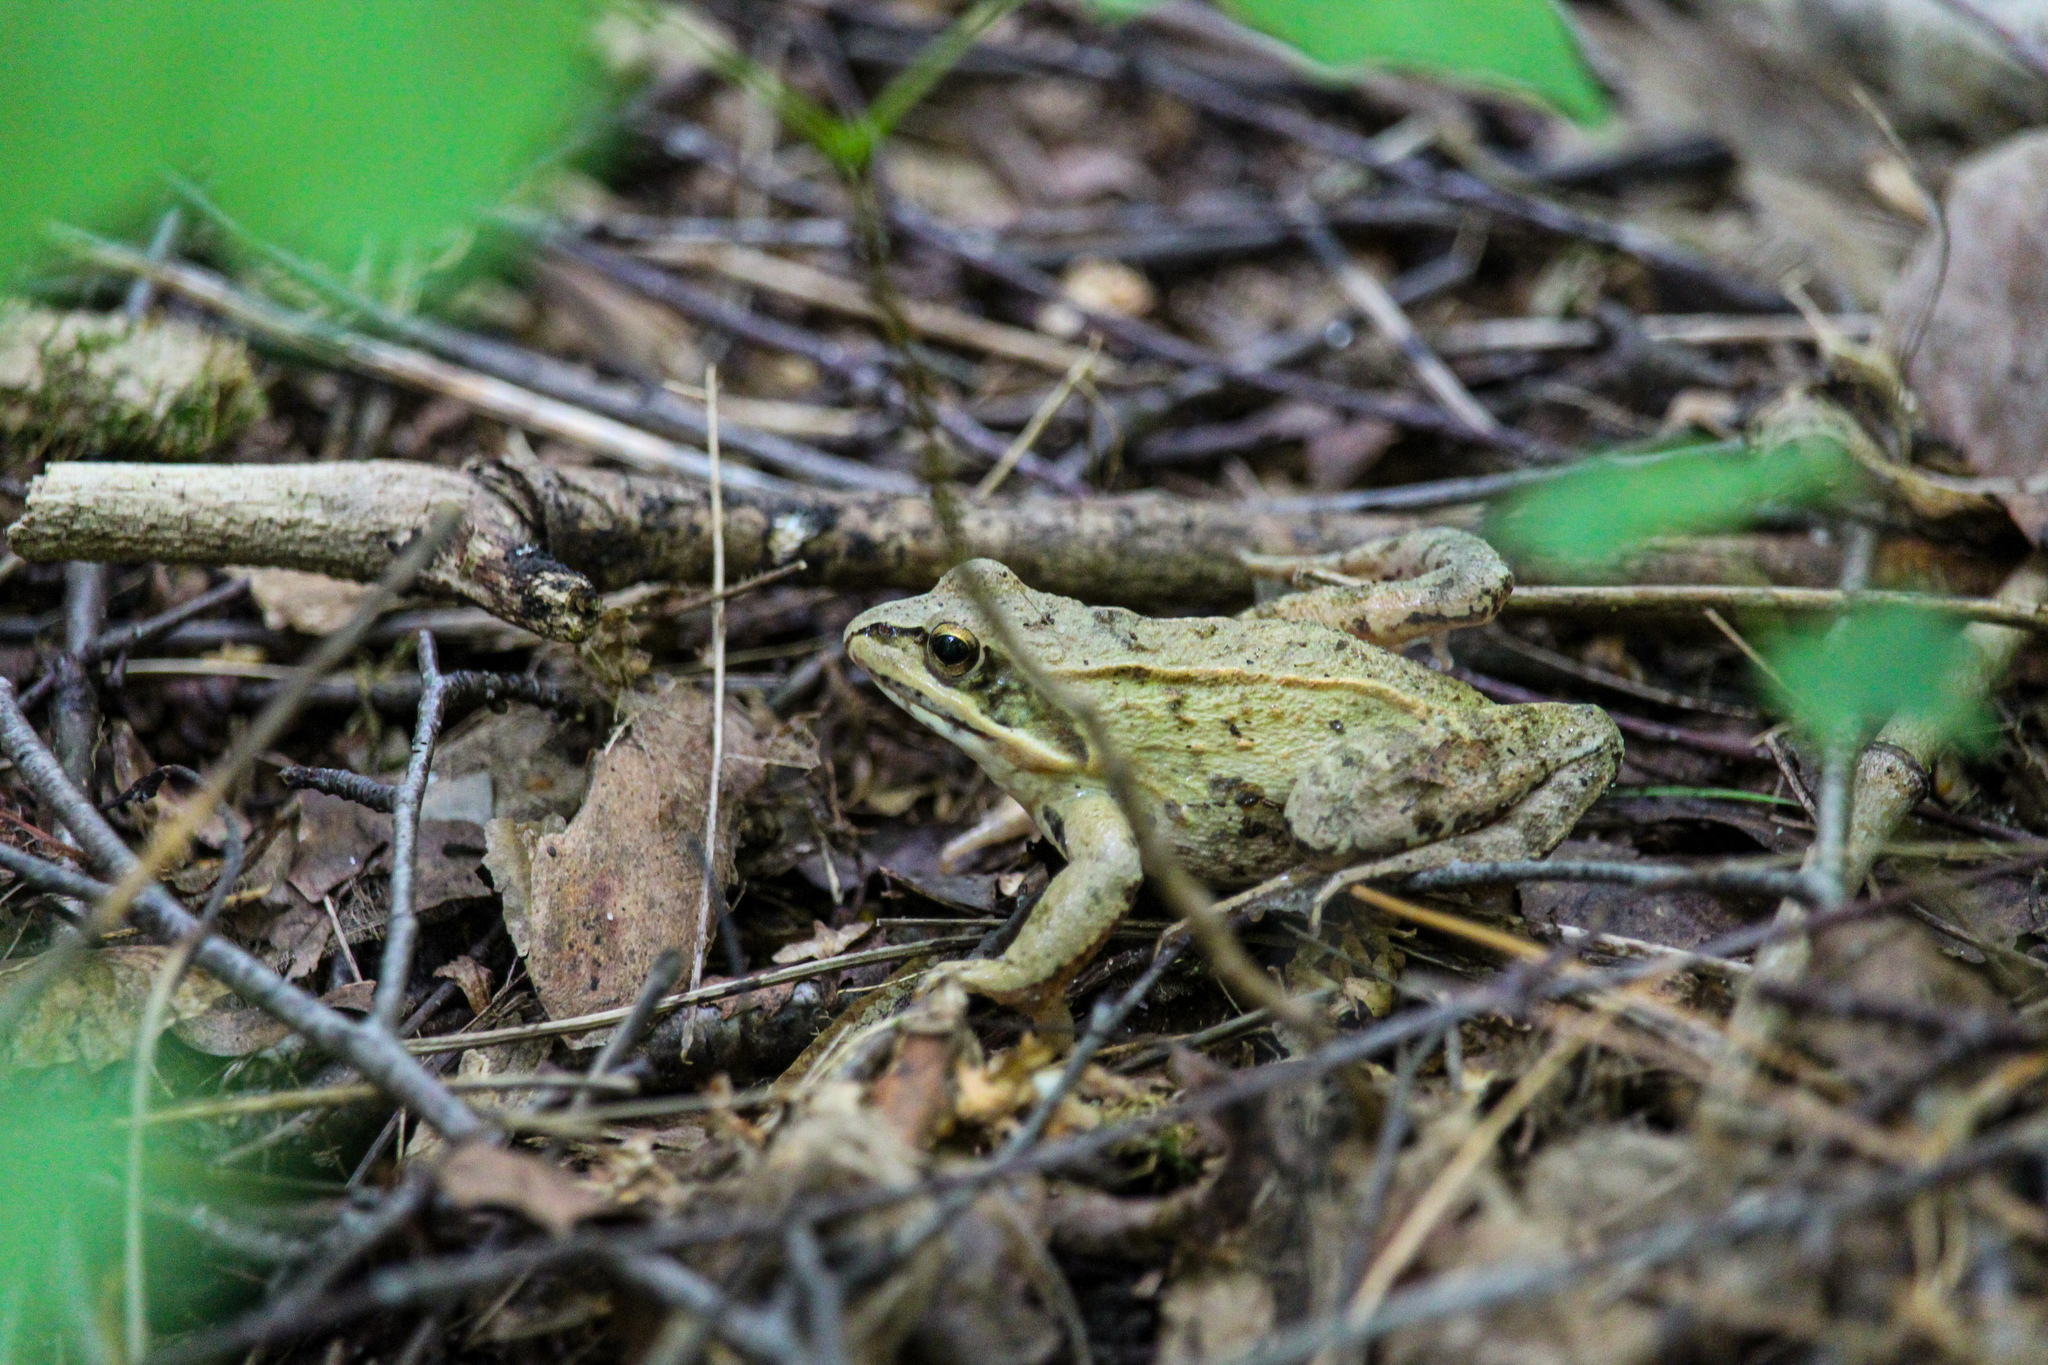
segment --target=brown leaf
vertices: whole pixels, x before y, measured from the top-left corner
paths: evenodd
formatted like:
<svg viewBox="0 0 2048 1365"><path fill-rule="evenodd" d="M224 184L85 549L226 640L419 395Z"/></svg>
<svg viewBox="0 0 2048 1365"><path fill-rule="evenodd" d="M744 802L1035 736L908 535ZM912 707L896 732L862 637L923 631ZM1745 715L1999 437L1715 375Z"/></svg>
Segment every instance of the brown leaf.
<svg viewBox="0 0 2048 1365"><path fill-rule="evenodd" d="M542 1003L551 1018L586 1013L629 1002L662 950L678 947L700 971L706 926L701 923L702 869L694 851L702 841L710 746L710 699L692 686L672 686L640 699L639 709L596 761L586 803L562 833L542 835L533 845L526 937L529 970ZM728 705L725 736L726 765L720 808L727 812L761 781L760 736L740 708ZM734 819L721 819L713 861L721 883L731 875Z"/></svg>
<svg viewBox="0 0 2048 1365"><path fill-rule="evenodd" d="M284 911L271 921L264 935L270 947L269 961L290 980L298 980L310 974L325 956L333 937L332 924L321 907L299 903Z"/></svg>
<svg viewBox="0 0 2048 1365"><path fill-rule="evenodd" d="M174 1035L185 1045L212 1057L243 1057L274 1047L293 1032L289 1027L265 1011L239 1005L232 996L217 1002L204 1012L179 1021L173 1028ZM372 1006L376 981L367 980L348 983L322 996L320 1002L333 1008L368 1014Z"/></svg>
<svg viewBox="0 0 2048 1365"><path fill-rule="evenodd" d="M348 800L314 791L305 791L299 795L300 813L297 835L298 849L287 878L294 889L315 905L339 886L364 874L377 854L389 845L391 834L390 818Z"/></svg>
<svg viewBox="0 0 2048 1365"><path fill-rule="evenodd" d="M479 1015L487 1008L493 997L491 971L481 963L465 954L435 969L433 976L454 981L461 990L472 1012Z"/></svg>
<svg viewBox="0 0 2048 1365"><path fill-rule="evenodd" d="M588 728L535 707L517 704L502 713L486 710L463 721L437 748L432 767L435 785L485 773L491 788L491 817L537 822L552 816L564 819L574 815L583 798L587 781Z"/></svg>
<svg viewBox="0 0 2048 1365"><path fill-rule="evenodd" d="M1906 374L1932 430L1959 448L1976 474L2024 479L2045 473L2040 433L2048 421L2048 133L2017 136L1958 168L1945 200L1946 235L1930 234L1893 290L1886 312L1886 330L1896 344L1910 343L1925 318L1925 329ZM2021 488L2007 502L2008 510L2037 541L2048 528L2046 487Z"/></svg>
<svg viewBox="0 0 2048 1365"><path fill-rule="evenodd" d="M246 568L233 571L249 579L251 595L261 610L266 628L273 630L291 630L310 635L326 635L344 626L370 590L369 585L337 579L323 574L283 568Z"/></svg>
<svg viewBox="0 0 2048 1365"><path fill-rule="evenodd" d="M808 960L829 958L836 956L877 927L873 921L860 921L836 930L814 919L814 932L809 939L786 945L776 950L771 959L777 964L788 965Z"/></svg>
<svg viewBox="0 0 2048 1365"><path fill-rule="evenodd" d="M460 1209L496 1208L515 1212L555 1235L563 1236L579 1222L603 1213L608 1205L600 1195L562 1170L529 1153L511 1150L475 1139L453 1148L434 1171L443 1198Z"/></svg>
<svg viewBox="0 0 2048 1365"><path fill-rule="evenodd" d="M310 791L302 792L297 852L287 879L292 888L314 904L366 872L387 869L393 831L391 817L336 797ZM493 890L480 874L486 843L482 827L469 821L423 819L419 825L415 890L415 913L430 919L492 896ZM379 933L381 911L375 922L346 924L351 942Z"/></svg>
<svg viewBox="0 0 2048 1365"><path fill-rule="evenodd" d="M156 975L173 951L161 946L105 947L88 953L46 989L11 1032L0 1036L0 1065L15 1068L38 1068L65 1065L96 1069L126 1057L134 1047L145 1004ZM197 968L185 972L164 1016L167 1025L199 1015L230 994L227 987ZM4 994L36 966L33 958L0 966L0 996Z"/></svg>

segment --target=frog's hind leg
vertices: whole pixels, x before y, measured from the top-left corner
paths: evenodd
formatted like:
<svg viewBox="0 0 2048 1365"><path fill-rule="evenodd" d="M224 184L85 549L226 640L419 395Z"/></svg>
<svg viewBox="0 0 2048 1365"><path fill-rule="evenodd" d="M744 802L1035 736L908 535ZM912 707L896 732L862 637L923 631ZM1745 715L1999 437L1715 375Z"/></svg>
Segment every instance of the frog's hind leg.
<svg viewBox="0 0 2048 1365"><path fill-rule="evenodd" d="M1316 622L1346 631L1389 649L1408 641L1492 620L1513 590L1513 572L1486 541L1454 528L1434 527L1369 542L1339 553L1310 557L1242 556L1255 578L1283 580L1298 590L1262 603L1246 612L1245 617Z"/></svg>
<svg viewBox="0 0 2048 1365"><path fill-rule="evenodd" d="M1133 831L1116 802L1105 793L1089 792L1069 800L1057 809L1059 833L1069 865L1052 879L1015 940L999 958L969 962L950 968L948 973L965 988L1023 1012L1048 1031L1072 1033L1064 999L1068 984L1096 955L1129 908L1142 879L1142 866Z"/></svg>
<svg viewBox="0 0 2048 1365"><path fill-rule="evenodd" d="M1544 856L1568 835L1578 819L1616 778L1622 755L1621 737L1610 718L1593 706L1572 707L1584 717L1587 743L1579 755L1559 765L1550 775L1483 827L1339 871L1331 876L1316 897L1317 913L1345 888L1357 883L1396 878L1457 863L1535 860Z"/></svg>

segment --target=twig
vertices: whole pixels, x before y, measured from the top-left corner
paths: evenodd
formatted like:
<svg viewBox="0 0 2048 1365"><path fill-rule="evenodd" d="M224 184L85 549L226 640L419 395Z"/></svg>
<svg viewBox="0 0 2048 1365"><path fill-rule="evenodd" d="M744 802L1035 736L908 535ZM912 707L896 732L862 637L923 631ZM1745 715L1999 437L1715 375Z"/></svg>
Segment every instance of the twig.
<svg viewBox="0 0 2048 1365"><path fill-rule="evenodd" d="M1485 1115L1418 1199L1369 1266L1340 1319L1348 1335L1368 1325L1396 1281L1405 1272L1431 1232L1451 1211L1480 1167L1509 1127L1587 1045L1597 1039L1598 1028L1556 1039L1497 1105ZM1317 1354L1318 1365L1334 1365L1336 1350L1334 1343Z"/></svg>
<svg viewBox="0 0 2048 1365"><path fill-rule="evenodd" d="M1469 886L1541 881L1609 883L1646 890L1709 889L1786 896L1811 904L1821 904L1829 893L1805 873L1731 864L1697 867L1669 864L1612 862L1588 860L1513 860L1496 862L1457 863L1411 875L1400 883L1405 890L1430 891Z"/></svg>
<svg viewBox="0 0 2048 1365"><path fill-rule="evenodd" d="M347 770L290 766L279 770L279 780L288 790L310 790L344 799L378 812L389 813L395 810L399 795L398 787Z"/></svg>
<svg viewBox="0 0 2048 1365"><path fill-rule="evenodd" d="M645 1254L617 1254L606 1257L616 1274L673 1309L685 1310L710 1324L715 1333L748 1354L798 1365L810 1358L792 1334L784 1313L767 1313L735 1304L727 1294L708 1280L667 1257Z"/></svg>
<svg viewBox="0 0 2048 1365"><path fill-rule="evenodd" d="M1651 941L1559 923L1554 927L1560 941L1570 945L1582 944L1621 952L1670 959L1688 967L1708 969L1732 976L1745 976L1754 969L1750 964L1726 958L1703 956L1687 949Z"/></svg>
<svg viewBox="0 0 2048 1365"><path fill-rule="evenodd" d="M711 758L707 785L699 911L689 981L691 990L700 985L705 953L718 921L726 911L723 888L718 885L717 830L723 772L726 647L725 585L725 522L719 458L718 375L715 366L707 368L705 381L710 467L709 483L712 525L711 640L713 687L711 702Z"/></svg>
<svg viewBox="0 0 2048 1365"><path fill-rule="evenodd" d="M151 1111L145 1121L151 1126L249 1117L269 1113L344 1107L376 1100L383 1092L368 1084L339 1084L237 1094L219 1099L200 1101ZM516 1073L493 1076L449 1077L443 1082L452 1093L566 1090L582 1094L593 1093L627 1096L637 1091L637 1084L629 1077L543 1073Z"/></svg>
<svg viewBox="0 0 2048 1365"><path fill-rule="evenodd" d="M1618 610L1695 611L1707 608L1744 611L1833 612L1869 606L1906 607L1985 623L2048 631L2048 613L2033 606L2000 601L1881 590L1845 592L1838 589L1715 585L1670 585L1648 584L1620 586L1519 586L1503 610L1514 612L1608 611Z"/></svg>
<svg viewBox="0 0 2048 1365"><path fill-rule="evenodd" d="M1624 733L1660 742L1675 744L1730 758L1768 761L1770 754L1763 744L1746 738L1669 725L1610 710L1608 715ZM1514 703L1551 702L1557 698L1460 667L1444 670L1492 699Z"/></svg>
<svg viewBox="0 0 2048 1365"><path fill-rule="evenodd" d="M317 265L251 234L187 182L180 190L224 230L324 298L382 331L503 381L628 424L693 441L703 438L703 417L663 388L631 388L594 379L556 358L500 340L473 335L440 322L397 312L341 283ZM727 444L777 469L832 485L885 489L892 486L890 474L769 433L728 429ZM755 336L778 325L763 319L741 333Z"/></svg>
<svg viewBox="0 0 2048 1365"><path fill-rule="evenodd" d="M805 305L872 320L878 318L878 309L860 283L826 271L735 245L688 248L662 256L666 263L697 265L744 284L799 301ZM990 321L945 305L907 299L900 306L912 332L1060 374L1085 357L1087 349L1054 340L1037 332Z"/></svg>
<svg viewBox="0 0 2048 1365"><path fill-rule="evenodd" d="M800 559L757 574L727 588L695 594L663 609L663 615L678 616L728 601L806 571L809 566L806 561Z"/></svg>
<svg viewBox="0 0 2048 1365"><path fill-rule="evenodd" d="M245 951L216 936L208 936L196 951L196 963L246 1000L306 1036L316 1047L342 1058L397 1101L416 1110L449 1137L466 1137L483 1131L483 1124L381 1030L348 1019L291 985ZM112 870L134 860L115 832L68 783L15 704L10 686L0 679L0 746L34 792L79 820L89 859ZM0 865L32 884L62 895L104 903L113 891L106 884L0 845ZM178 941L198 922L164 889L151 883L136 900L136 918L158 938ZM14 1015L28 992L19 984L3 1001L8 1015ZM0 1019L0 1031L12 1026L12 1019ZM43 956L61 961L55 949Z"/></svg>
<svg viewBox="0 0 2048 1365"><path fill-rule="evenodd" d="M975 487L974 496L983 498L991 496L1036 443L1046 427L1060 410L1073 390L1089 376L1100 354L1099 337L1091 345L1087 352L1074 360L1060 380L1041 402L1029 421Z"/></svg>
<svg viewBox="0 0 2048 1365"><path fill-rule="evenodd" d="M1303 198L1296 210L1299 235L1328 271L1332 272L1342 292L1384 338L1398 348L1418 378L1444 408L1476 433L1492 434L1502 427L1498 419L1475 399L1460 380L1428 346L1402 308L1376 276L1352 259L1333 235L1311 201Z"/></svg>
<svg viewBox="0 0 2048 1365"><path fill-rule="evenodd" d="M430 773L432 755L440 733L447 696L446 680L439 668L436 648L432 634L422 630L417 639L417 661L421 692L407 768L392 800L393 836L387 926L371 1018L394 1031L404 1004L419 927L414 905L420 811Z"/></svg>
<svg viewBox="0 0 2048 1365"><path fill-rule="evenodd" d="M628 254L607 249L561 232L546 237L553 249L596 270L620 284L733 336L811 360L825 371L838 376L859 394L879 390L887 373L880 348L853 350L820 334L776 320L771 316L730 304L709 291ZM641 248L653 259L667 259L663 251L650 242Z"/></svg>
<svg viewBox="0 0 2048 1365"><path fill-rule="evenodd" d="M809 979L849 968L906 959L942 949L971 945L979 940L978 933L870 949L766 971L664 997L656 1007L660 1016L682 1007L713 1002L778 984ZM423 1055L540 1038L576 1035L621 1022L631 1015L631 1007L618 1007L583 1015L464 1034L418 1040L408 1044L410 1052ZM0 852L0 865L4 865L4 852Z"/></svg>
<svg viewBox="0 0 2048 1365"><path fill-rule="evenodd" d="M1507 351L1538 351L1593 348L1601 344L1605 331L1596 320L1580 318L1510 317L1451 324L1428 335L1440 355L1461 356ZM1781 342L1818 342L1813 325L1805 316L1764 315L1669 314L1644 316L1638 320L1644 339L1650 343L1704 346L1748 345ZM1846 337L1866 341L1878 331L1879 318L1865 314L1837 314L1828 319L1828 327Z"/></svg>
<svg viewBox="0 0 2048 1365"><path fill-rule="evenodd" d="M790 1223L784 1239L790 1270L802 1297L810 1349L809 1358L818 1365L846 1365L848 1358L846 1349L843 1292L838 1278L827 1266L813 1225L799 1218Z"/></svg>
<svg viewBox="0 0 2048 1365"><path fill-rule="evenodd" d="M1371 138L1316 119L1297 110L1246 96L1219 80L1157 57L1141 54L1133 63L1143 79L1219 117L1246 124L1376 171L1407 188L1563 235L1597 243L1633 255L1666 273L1706 287L1735 304L1764 312L1784 311L1784 302L1776 292L1751 283L1645 229L1595 218L1548 201L1494 187L1464 171L1438 169L1417 157L1392 156Z"/></svg>
<svg viewBox="0 0 2048 1365"><path fill-rule="evenodd" d="M225 800L229 789L292 724L303 696L319 678L347 658L375 618L388 607L450 539L463 518L459 509L444 506L432 512L428 528L419 534L360 603L342 628L324 638L294 670L284 686L247 728L193 797L181 804L174 816L157 827L139 858L115 837L105 850L92 850L95 861L104 867L118 867L122 874L110 894L95 908L90 935L99 937L114 925L158 872L184 856L193 835ZM15 704L10 690L6 704Z"/></svg>
<svg viewBox="0 0 2048 1365"><path fill-rule="evenodd" d="M319 1047L343 1058L453 1140L482 1132L485 1125L382 1030L355 1023L298 990L240 948L210 936L198 948L197 963L248 1001L279 1018ZM197 921L152 879L151 863L137 857L63 774L19 708L11 686L0 679L0 745L26 783L63 816L95 866L122 879L96 896L94 933L81 936L80 943L96 935L102 917L108 925L132 903L141 926L163 940L179 941ZM199 794L182 805L178 815L160 826L147 851L161 866L182 850L192 831L211 816L226 788L256 755L273 744L295 710L299 689L289 688L252 724ZM407 582L452 530L453 518L436 515L436 526L409 546L351 624L322 642L304 671L307 683L351 647L354 635ZM0 1016L14 1016L27 1002L19 985L0 1006ZM63 948L45 955L62 961Z"/></svg>
<svg viewBox="0 0 2048 1365"><path fill-rule="evenodd" d="M1693 696L1642 682L1586 664L1566 653L1537 644L1504 629L1485 632L1484 640L1488 646L1498 646L1579 680L1641 700L1668 707L1747 720L1756 720L1759 714L1754 708Z"/></svg>
<svg viewBox="0 0 2048 1365"><path fill-rule="evenodd" d="M101 716L96 686L85 666L84 656L104 625L107 593L107 576L105 564L77 561L65 565L65 645L63 655L54 662L53 673L57 681L50 722L52 748L72 781L88 791L93 786L92 757L96 749Z"/></svg>
<svg viewBox="0 0 2048 1365"><path fill-rule="evenodd" d="M1817 1194L1803 1188L1754 1190L1721 1214L1675 1220L1584 1255L1537 1261L1510 1261L1443 1275L1411 1289L1390 1295L1369 1321L1353 1325L1335 1316L1278 1332L1227 1365L1295 1365L1327 1347L1355 1348L1404 1328L1556 1294L1608 1268L1635 1276L1701 1253L1769 1234L1797 1232L1800 1228L1841 1226L1861 1214L1900 1204L1981 1171L2020 1160L2039 1158L2048 1144L2040 1119L2029 1119L1956 1150L1944 1159L1913 1170L1854 1182L1832 1193Z"/></svg>
<svg viewBox="0 0 2048 1365"><path fill-rule="evenodd" d="M1089 326L1110 339L1160 359L1212 373L1254 389L1324 403L1344 411L1382 418L1411 428L1471 440L1470 430L1439 408L1409 400L1352 389L1308 376L1247 366L1144 322L1114 314L1081 309ZM1059 282L985 237L949 227L899 201L891 206L890 225L1032 296L1053 301L1065 297ZM769 177L742 162L716 138L691 124L673 126L661 141L666 152L681 159L702 160L808 211L833 211L822 189L788 177ZM1551 458L1558 454L1545 443L1507 429L1484 441L1532 458Z"/></svg>

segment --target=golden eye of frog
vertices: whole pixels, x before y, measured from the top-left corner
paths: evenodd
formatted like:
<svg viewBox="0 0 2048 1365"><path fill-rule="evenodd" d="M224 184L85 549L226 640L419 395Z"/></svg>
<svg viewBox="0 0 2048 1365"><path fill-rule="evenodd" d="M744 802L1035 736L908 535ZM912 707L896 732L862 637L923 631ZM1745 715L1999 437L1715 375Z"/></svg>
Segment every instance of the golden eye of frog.
<svg viewBox="0 0 2048 1365"><path fill-rule="evenodd" d="M1066 859L1007 952L958 969L961 984L1052 1023L1064 1018L1064 991L1129 909L1143 877L1136 841L1097 752L1063 697L1089 709L1136 782L1144 815L1192 875L1217 889L1240 888L1300 865L1364 866L1360 875L1396 875L1457 861L1538 858L1555 846L1615 776L1623 747L1618 729L1597 706L1555 704L1505 705L1382 646L1491 618L1513 585L1507 568L1486 543L1459 531L1426 530L1318 560L1256 562L1254 570L1325 585L1267 602L1238 618L1153 619L1034 591L994 560L958 566L929 593L870 609L846 628L847 651L893 701L971 755ZM1023 650L1061 696L1047 696L1012 653Z"/></svg>

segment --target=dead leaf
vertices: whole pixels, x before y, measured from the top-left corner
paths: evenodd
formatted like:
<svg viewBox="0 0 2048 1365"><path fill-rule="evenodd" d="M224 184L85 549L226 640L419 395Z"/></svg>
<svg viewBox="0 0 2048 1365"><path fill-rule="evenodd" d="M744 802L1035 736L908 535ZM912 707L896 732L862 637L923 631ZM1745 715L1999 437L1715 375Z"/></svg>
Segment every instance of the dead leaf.
<svg viewBox="0 0 2048 1365"><path fill-rule="evenodd" d="M270 951L267 957L272 966L290 980L299 980L310 974L325 956L333 939L333 926L322 907L299 902L275 917L264 932Z"/></svg>
<svg viewBox="0 0 2048 1365"><path fill-rule="evenodd" d="M316 906L320 900L370 871L387 871L393 829L390 816L324 793L302 791L297 853L288 876L290 887ZM486 845L483 828L466 820L422 820L419 825L414 910L429 920L493 895L493 888L479 875ZM359 923L343 922L352 943L378 934L383 920L379 916Z"/></svg>
<svg viewBox="0 0 2048 1365"><path fill-rule="evenodd" d="M390 818L353 802L315 791L304 791L299 795L300 809L296 854L287 878L295 890L313 903L366 872L375 856L390 844Z"/></svg>
<svg viewBox="0 0 2048 1365"><path fill-rule="evenodd" d="M291 1028L263 1010L241 1005L236 997L227 996L202 1013L180 1020L172 1029L179 1041L199 1052L218 1057L243 1057L274 1047L292 1034ZM376 983L373 979L347 983L319 998L331 1008L367 1014L372 1007Z"/></svg>
<svg viewBox="0 0 2048 1365"><path fill-rule="evenodd" d="M0 1037L0 1064L13 1069L70 1066L97 1069L126 1057L134 1048L143 1010L155 977L174 951L160 946L107 947L89 952L44 991L10 1033ZM164 1020L168 1025L200 1015L230 994L227 987L196 967L185 974L171 998ZM0 965L0 995L35 968L35 958Z"/></svg>
<svg viewBox="0 0 2048 1365"><path fill-rule="evenodd" d="M465 954L437 967L432 975L454 981L461 990L473 1014L481 1014L491 1002L493 996L491 972L485 965Z"/></svg>
<svg viewBox="0 0 2048 1365"><path fill-rule="evenodd" d="M1727 897L1700 890L1647 891L1619 884L1538 882L1525 883L1520 889L1523 916L1533 925L1549 928L1564 925L1682 948L1692 948L1744 925ZM1635 861L1641 856L1627 846L1588 841L1566 841L1553 855L1560 859Z"/></svg>
<svg viewBox="0 0 2048 1365"><path fill-rule="evenodd" d="M489 817L535 822L554 816L565 820L574 815L586 791L590 727L529 705L515 705L503 712L483 710L457 725L437 748L431 770L436 786L480 773L489 775ZM460 817L483 823L473 812Z"/></svg>
<svg viewBox="0 0 2048 1365"><path fill-rule="evenodd" d="M900 139L893 141L885 154L891 188L906 200L947 221L964 226L1001 230L1014 222L1021 208L1013 194L979 159Z"/></svg>
<svg viewBox="0 0 2048 1365"><path fill-rule="evenodd" d="M703 872L695 852L702 839L709 764L710 706L708 697L690 685L672 685L640 699L633 717L596 761L585 805L562 833L542 835L533 846L526 937L529 969L542 1003L551 1018L585 1013L629 1002L662 950L680 948L700 976L706 926L699 922ZM738 706L728 705L725 736L726 768L720 808L728 812L761 781L763 765L744 760L761 748L760 734ZM721 883L731 876L735 819L722 819L712 860Z"/></svg>
<svg viewBox="0 0 2048 1365"><path fill-rule="evenodd" d="M545 834L559 834L567 825L558 815L544 822L495 819L486 824L484 868L500 895L504 922L516 952L522 959L528 955L528 923L531 901L532 856L537 841Z"/></svg>
<svg viewBox="0 0 2048 1365"><path fill-rule="evenodd" d="M279 568L242 568L231 571L249 579L251 595L261 610L266 628L277 631L290 630L309 635L326 635L344 626L371 590L369 585L334 578L324 574Z"/></svg>
<svg viewBox="0 0 2048 1365"><path fill-rule="evenodd" d="M870 933L877 926L871 921L858 921L841 929L832 929L820 921L813 921L814 932L809 939L785 945L775 951L771 958L776 964L789 965L808 960L820 960L840 955L852 944Z"/></svg>
<svg viewBox="0 0 2048 1365"><path fill-rule="evenodd" d="M608 1206L600 1194L557 1167L529 1153L512 1150L475 1139L455 1147L437 1166L434 1174L442 1196L455 1207L466 1210L493 1208L515 1212L556 1236L566 1235L577 1223L603 1213Z"/></svg>
<svg viewBox="0 0 2048 1365"><path fill-rule="evenodd" d="M1899 349L1920 338L1905 375L1921 403L1930 429L1960 449L1975 474L2022 481L2003 501L2017 522L2037 541L2048 535L2048 481L2039 436L2048 419L2048 133L2016 137L1958 168L1945 198L1946 239L1931 233L1893 290L1886 309L1886 333Z"/></svg>

